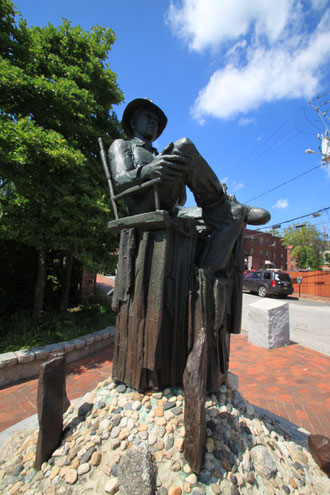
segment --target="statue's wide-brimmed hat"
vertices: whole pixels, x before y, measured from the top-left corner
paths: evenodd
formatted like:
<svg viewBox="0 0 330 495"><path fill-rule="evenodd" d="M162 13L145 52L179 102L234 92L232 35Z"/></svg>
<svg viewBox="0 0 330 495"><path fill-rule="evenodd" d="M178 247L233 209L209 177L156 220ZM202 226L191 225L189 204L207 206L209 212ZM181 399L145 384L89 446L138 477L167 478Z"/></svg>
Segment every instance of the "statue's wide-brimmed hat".
<svg viewBox="0 0 330 495"><path fill-rule="evenodd" d="M133 138L133 129L131 128L130 121L132 116L134 112L137 108L145 108L154 112L158 116L159 120L158 130L155 140L161 135L167 124L167 118L163 111L148 98L138 98L131 101L126 107L123 114L122 121L122 127L124 131L129 138Z"/></svg>

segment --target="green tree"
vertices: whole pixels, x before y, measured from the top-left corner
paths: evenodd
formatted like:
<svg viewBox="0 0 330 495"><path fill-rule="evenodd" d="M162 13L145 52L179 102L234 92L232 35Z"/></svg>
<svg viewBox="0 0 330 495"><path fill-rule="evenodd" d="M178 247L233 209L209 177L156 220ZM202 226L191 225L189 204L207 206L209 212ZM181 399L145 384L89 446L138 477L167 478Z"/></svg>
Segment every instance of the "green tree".
<svg viewBox="0 0 330 495"><path fill-rule="evenodd" d="M316 228L316 227L307 222L302 226L296 224L292 227L285 229L282 242L285 247L291 249L291 257L296 260L298 269L305 269L309 268L312 270L318 270L321 268L323 256L323 252L325 248L325 242L323 236Z"/></svg>
<svg viewBox="0 0 330 495"><path fill-rule="evenodd" d="M77 256L85 263L99 267L108 260L108 252L114 250L113 241L107 232L106 225L111 216L106 183L98 156L97 139L100 135L108 146L113 139L121 136L118 120L112 108L123 100L123 95L117 84L117 77L106 61L115 37L112 30L97 26L86 32L80 26L72 27L69 21L64 19L58 28L50 24L44 27L28 27L23 19L17 20L19 15L10 0L0 0L0 237L19 241L36 248L39 254L39 267L35 293L34 314L37 318L42 313L46 274L46 255L51 249L62 250L66 271L62 307L67 306L67 291L73 255Z"/></svg>

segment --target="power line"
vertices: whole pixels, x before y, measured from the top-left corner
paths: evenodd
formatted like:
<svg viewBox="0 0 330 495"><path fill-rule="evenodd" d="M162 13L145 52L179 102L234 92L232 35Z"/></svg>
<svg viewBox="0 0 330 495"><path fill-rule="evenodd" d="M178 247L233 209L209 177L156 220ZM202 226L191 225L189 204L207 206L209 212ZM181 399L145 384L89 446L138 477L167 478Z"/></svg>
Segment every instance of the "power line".
<svg viewBox="0 0 330 495"><path fill-rule="evenodd" d="M275 146L279 144L283 138L287 137L291 131L298 132L294 129L292 127L289 131L282 135L281 135L277 141L273 143L260 153L257 157L253 164L248 168L246 168L246 164L242 167L232 176L229 177L232 179L234 179L247 173L248 172L259 163L260 163L260 159L270 150ZM274 150L270 153L269 152L268 156L271 156L278 151L295 137L295 134L282 143Z"/></svg>
<svg viewBox="0 0 330 495"><path fill-rule="evenodd" d="M329 211L326 211L326 213L330 221L330 216Z"/></svg>
<svg viewBox="0 0 330 495"><path fill-rule="evenodd" d="M271 235L276 238L278 239L282 239L284 235L284 232L282 232L279 230L278 229L278 234L274 234L271 232L266 231L264 232L259 232L255 234L249 233L245 233L243 237L245 239L252 239L252 241L266 235L267 234ZM323 223L313 224L311 225L313 226L324 226L330 224L330 222L321 222ZM267 246L267 244L264 245ZM257 231L252 231L255 232Z"/></svg>
<svg viewBox="0 0 330 495"><path fill-rule="evenodd" d="M239 167L239 170L243 169L242 168L238 166L247 160L262 147L275 135L284 127L288 124L289 121L286 121L285 123L280 126L269 136L261 143L258 145L249 153L235 164L234 165L231 170L237 169Z"/></svg>
<svg viewBox="0 0 330 495"><path fill-rule="evenodd" d="M306 113L306 108L305 110L306 104L303 108L302 106L304 114L304 115L306 119L311 125L317 129L322 132L323 129L314 124L311 120Z"/></svg>
<svg viewBox="0 0 330 495"><path fill-rule="evenodd" d="M243 176L248 173L257 165L261 162L264 162L265 160L262 156L267 152L274 146L278 144L283 136L275 143L274 143L261 153L257 159L249 168L245 168L245 170L235 175L234 174L234 179L236 179L241 176ZM295 138L295 135L293 135L270 153L268 153L267 158L268 158L278 152L282 147L286 145ZM292 128L289 132L291 132Z"/></svg>
<svg viewBox="0 0 330 495"><path fill-rule="evenodd" d="M280 223L275 224L272 226L268 227L268 229L276 229L274 228L278 225L281 225L285 223L290 223L296 220L297 220L311 216L317 213L320 213L326 211L330 209L330 206L329 206L308 214L304 215L288 220L279 222ZM257 229L255 229L255 231L259 231L263 229L261 228Z"/></svg>
<svg viewBox="0 0 330 495"><path fill-rule="evenodd" d="M300 127L295 126L295 130L301 134L310 135L316 136L315 135L315 133L313 132L309 132L306 130L302 130L298 128Z"/></svg>
<svg viewBox="0 0 330 495"><path fill-rule="evenodd" d="M266 231L260 232L255 230L251 232L256 232L255 234L253 233L245 233L243 237L244 239L247 238L251 238L256 239L265 235L266 234L270 234L274 236L275 237L279 238L283 237L283 233L279 230L281 229L276 229L274 230L278 231L278 235L274 234L273 235L271 231ZM330 224L330 221L326 222L321 222L316 224L312 224L312 226L317 226Z"/></svg>
<svg viewBox="0 0 330 495"><path fill-rule="evenodd" d="M329 101L325 101L321 102L318 106L313 105L312 102L313 100L313 102L318 99L324 98L325 97L327 93L325 94L313 99L307 103L311 106L311 107L315 109L318 115L325 127L328 132L329 130L327 124L324 119L326 119L330 120L330 119L327 114L329 110L325 110L323 113L320 109L321 106L329 105Z"/></svg>
<svg viewBox="0 0 330 495"><path fill-rule="evenodd" d="M326 221L328 222L322 222L315 224L312 225L314 226L321 225L325 225L330 223L330 221Z"/></svg>
<svg viewBox="0 0 330 495"><path fill-rule="evenodd" d="M254 197L246 202L244 203L249 203L254 200L259 198L283 186L288 184L301 177L309 173L314 170L319 169L317 168L322 168L322 165L318 165L298 175L279 185L274 187L267 191L255 197Z"/></svg>

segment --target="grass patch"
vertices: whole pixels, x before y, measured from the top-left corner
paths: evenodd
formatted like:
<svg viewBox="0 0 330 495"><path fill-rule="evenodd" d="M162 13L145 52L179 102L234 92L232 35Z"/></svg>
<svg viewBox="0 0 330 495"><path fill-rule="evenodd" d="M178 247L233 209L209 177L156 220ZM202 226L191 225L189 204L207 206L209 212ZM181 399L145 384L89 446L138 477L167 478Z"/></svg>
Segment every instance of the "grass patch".
<svg viewBox="0 0 330 495"><path fill-rule="evenodd" d="M60 313L53 310L46 311L43 318L39 320L33 320L30 314L25 312L18 313L9 317L5 316L0 319L0 353L33 348L64 341L70 341L80 336L98 331L108 326L115 324L116 314L111 310L109 302L98 301L88 304L83 304L68 310L64 313Z"/></svg>

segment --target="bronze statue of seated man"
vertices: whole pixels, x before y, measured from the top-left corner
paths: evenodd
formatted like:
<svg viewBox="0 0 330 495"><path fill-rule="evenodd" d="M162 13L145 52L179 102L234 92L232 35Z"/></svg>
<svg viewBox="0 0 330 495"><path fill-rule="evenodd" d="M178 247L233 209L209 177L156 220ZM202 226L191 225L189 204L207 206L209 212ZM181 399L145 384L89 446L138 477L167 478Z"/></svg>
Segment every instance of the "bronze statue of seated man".
<svg viewBox="0 0 330 495"><path fill-rule="evenodd" d="M125 201L130 217L122 219L118 269L113 306L117 313L116 333L112 377L142 392L183 383L185 399L185 456L196 474L201 470L206 428L205 405L206 391L215 392L225 380L228 372L231 333L240 333L242 297L242 275L244 267L243 232L245 223L260 225L271 219L267 210L240 205L233 196L227 195L226 189L189 139L184 138L170 144L159 154L152 144L164 130L168 119L160 108L147 99L135 99L127 105L122 118L122 126L129 140L116 139L108 150L112 177L120 196L126 190ZM170 218L171 226L167 224L153 230L147 222L155 216ZM184 208L186 185L193 193L198 207ZM194 227L193 233L171 227L180 223ZM119 222L115 219L113 228L117 228ZM156 191L148 186L156 184Z"/></svg>
<svg viewBox="0 0 330 495"><path fill-rule="evenodd" d="M122 120L122 127L130 140L115 139L109 150L109 157L112 177L118 190L123 191L131 187L159 177L158 191L160 208L169 211L171 215L183 218L194 217L204 226L203 233L204 245L198 266L216 273L225 269L228 263L234 246L244 224L261 225L270 220L270 214L262 208L249 207L238 203L234 197L226 194L225 189L211 168L188 138L183 138L169 145L159 154L152 144L162 133L167 123L167 118L162 110L149 100L139 98L130 102L125 109ZM125 198L125 201L130 215L149 212L155 209L154 192L150 189ZM186 200L186 185L192 191L198 206L191 208L182 208Z"/></svg>

